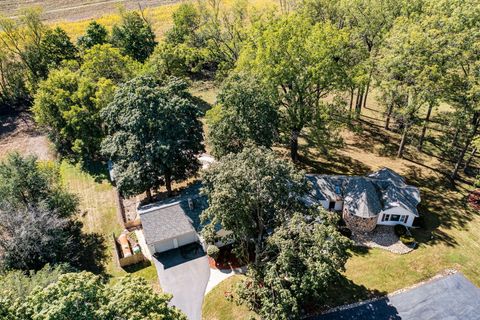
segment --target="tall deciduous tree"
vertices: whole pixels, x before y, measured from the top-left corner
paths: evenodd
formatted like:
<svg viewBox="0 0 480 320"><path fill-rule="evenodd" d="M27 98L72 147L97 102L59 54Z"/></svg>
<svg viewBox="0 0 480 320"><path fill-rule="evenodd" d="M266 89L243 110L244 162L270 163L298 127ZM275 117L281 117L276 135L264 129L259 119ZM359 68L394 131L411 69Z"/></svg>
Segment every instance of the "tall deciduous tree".
<svg viewBox="0 0 480 320"><path fill-rule="evenodd" d="M49 69L56 68L60 65L62 61L67 60L75 60L77 57L77 49L70 39L68 35L64 30L59 27L55 27L57 28L47 30L44 35L41 41L41 46L42 54L43 58Z"/></svg>
<svg viewBox="0 0 480 320"><path fill-rule="evenodd" d="M447 23L444 29L450 30L445 35L448 47L452 51L450 58L446 79L445 96L447 101L457 109L456 114L460 121L455 121L462 126L457 128L457 136L463 133L464 142L458 154L454 168L451 174L451 179L456 179L459 171L463 163L466 153L471 146L478 132L480 125L480 57L479 53L480 43L480 12L477 1L439 1L434 8L447 17ZM468 122L465 129L464 121L460 120L465 116Z"/></svg>
<svg viewBox="0 0 480 320"><path fill-rule="evenodd" d="M108 42L108 32L106 28L101 24L95 21L91 21L88 25L84 35L80 36L77 40L77 44L80 48L84 50L89 49L96 45L100 45L104 44Z"/></svg>
<svg viewBox="0 0 480 320"><path fill-rule="evenodd" d="M218 157L221 157L231 152L240 152L247 143L252 142L257 145L271 147L277 135L278 125L278 118L277 111L271 93L254 77L243 74L233 74L223 83L222 88L218 96L218 104L212 109L207 112L208 133L207 137L212 148L212 154Z"/></svg>
<svg viewBox="0 0 480 320"><path fill-rule="evenodd" d="M259 313L263 319L289 319L302 317L305 306L322 305L328 296L328 292L337 279L341 277L340 272L345 270L345 264L349 256L347 249L351 246L351 241L339 233L336 228L335 220L330 217L331 213L312 208L307 218L304 214L296 213L284 224L276 229L272 236L268 238L265 250L262 254L261 263L250 267L246 279L242 281L237 290L238 300Z"/></svg>
<svg viewBox="0 0 480 320"><path fill-rule="evenodd" d="M228 154L218 163L212 166L205 175L203 192L208 196L209 207L203 212L202 219L208 222L205 233L211 232L215 226L220 225L225 229L233 231L229 237L237 244L236 250L238 255L243 258L248 258L248 248L253 245L255 249L255 264L259 263L266 244L266 239L271 231L288 221L297 210L304 210L304 203L300 200L308 192L308 186L304 174L295 170L292 164L276 158L273 152L263 148L247 146L239 154Z"/></svg>
<svg viewBox="0 0 480 320"><path fill-rule="evenodd" d="M133 78L140 69L140 64L128 56L122 55L120 49L112 47L110 44L104 44L102 45L95 45L90 49L86 50L83 56L83 63L80 68L82 75L86 76L94 81L97 81L101 78L109 79L117 85Z"/></svg>
<svg viewBox="0 0 480 320"><path fill-rule="evenodd" d="M62 187L58 168L54 166L40 164L35 157L31 156L27 157L23 157L16 153L7 156L0 164L0 204L8 207L12 209L23 209L31 207L36 207L41 204L62 217L69 217L73 215L77 212L78 199L73 195L65 191Z"/></svg>
<svg viewBox="0 0 480 320"><path fill-rule="evenodd" d="M195 174L200 166L196 156L204 150L202 142L203 138L201 123L198 119L199 111L191 96L186 91L186 83L179 80L171 79L160 85L152 77L138 77L128 82L117 91L111 104L102 111L102 117L106 125L107 135L102 144L102 151L113 163L113 170L117 184L121 192L126 195L132 195L144 192L150 197L150 189L165 184L170 194L172 181L181 181Z"/></svg>
<svg viewBox="0 0 480 320"><path fill-rule="evenodd" d="M100 277L87 272L58 274L59 270L55 269L51 271L47 269L31 276L25 275L16 275L22 282L35 281L37 287L32 290L28 290L26 296L12 295L7 295L11 290L11 286L1 286L0 291L2 297L0 301L0 311L5 319L22 319L26 320L43 319L77 319L81 320L104 319L132 319L145 320L149 319L186 320L185 316L177 309L168 305L171 295L155 293L143 278L136 278L129 276L120 279L113 284L106 284ZM42 275L40 280L38 274ZM8 274L6 280L10 279Z"/></svg>
<svg viewBox="0 0 480 320"><path fill-rule="evenodd" d="M75 267L98 272L103 270L106 249L102 237L96 234L83 234L82 229L82 224L75 219L78 212L76 197L66 192L60 184L58 167L39 164L34 157L23 158L17 154L7 156L6 160L0 163L0 269L40 270L45 264L57 264L68 263Z"/></svg>
<svg viewBox="0 0 480 320"><path fill-rule="evenodd" d="M41 83L35 97L34 105L32 109L34 113L36 122L47 129L50 138L61 155L79 161L91 161L98 157L100 143L103 135L101 120L98 113L112 97L115 86L112 81L104 78L95 80L90 77L83 76L83 72L75 71L66 68L51 72L47 80Z"/></svg>
<svg viewBox="0 0 480 320"><path fill-rule="evenodd" d="M322 104L321 99L335 90L343 87L346 77L343 71L342 64L348 42L348 33L328 23L319 23L313 26L310 21L303 16L297 15L291 15L270 21L267 25L259 24L258 28L252 30L252 37L247 41L241 55L238 68L258 75L263 82L276 94L276 100L280 111L282 126L289 137L290 143L291 157L294 161L298 161L298 140L302 130L310 124L316 113L322 112Z"/></svg>
<svg viewBox="0 0 480 320"><path fill-rule="evenodd" d="M122 53L131 57L140 62L144 62L151 54L156 46L155 35L149 22L141 15L137 12L133 11L129 12L123 10L121 13L121 23L114 26L112 30L112 38L111 40L113 45L121 49Z"/></svg>
<svg viewBox="0 0 480 320"><path fill-rule="evenodd" d="M419 20L412 18L398 18L381 51L381 58L379 62L380 76L383 82L381 87L386 93L388 107L392 108L396 101L401 101L396 110L401 117L403 128L402 136L397 155L402 158L409 131L414 123L419 121L419 110L424 107L428 108L426 122L430 118L431 110L438 102L441 97L441 83L444 76L447 57L444 50L446 43L440 30L442 24L438 17ZM419 148L423 143L423 135L420 139ZM398 99L399 95L403 95L403 99ZM392 111L388 109L387 114Z"/></svg>
<svg viewBox="0 0 480 320"><path fill-rule="evenodd" d="M0 38L0 42L4 48L15 56L25 67L28 71L26 75L28 85L31 91L35 91L38 82L46 77L48 73L48 68L42 56L42 48L41 43L45 32L48 28L42 23L40 15L42 12L37 9L28 9L23 11L18 19L16 20L0 16L0 28L2 31L2 35Z"/></svg>

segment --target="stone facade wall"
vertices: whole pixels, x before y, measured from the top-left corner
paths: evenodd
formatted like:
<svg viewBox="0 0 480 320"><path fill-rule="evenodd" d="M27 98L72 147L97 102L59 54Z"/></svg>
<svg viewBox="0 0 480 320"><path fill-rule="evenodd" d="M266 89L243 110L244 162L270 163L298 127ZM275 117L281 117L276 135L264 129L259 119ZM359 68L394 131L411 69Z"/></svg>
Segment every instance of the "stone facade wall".
<svg viewBox="0 0 480 320"><path fill-rule="evenodd" d="M346 208L344 208L343 213L343 218L348 228L353 231L366 232L370 232L374 230L377 224L377 218L376 216L372 218L364 218L356 216L350 214Z"/></svg>

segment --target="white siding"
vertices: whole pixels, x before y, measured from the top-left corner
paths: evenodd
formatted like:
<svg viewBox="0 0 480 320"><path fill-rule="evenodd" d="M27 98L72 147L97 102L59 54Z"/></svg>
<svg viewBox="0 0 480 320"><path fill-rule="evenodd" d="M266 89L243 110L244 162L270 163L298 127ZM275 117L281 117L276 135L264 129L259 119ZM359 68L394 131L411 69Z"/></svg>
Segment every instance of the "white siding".
<svg viewBox="0 0 480 320"><path fill-rule="evenodd" d="M170 239L168 239L154 243L153 245L149 245L149 248L155 250L153 251L158 253L166 251L198 241L198 236L196 232L192 231L192 232L177 236L177 237Z"/></svg>
<svg viewBox="0 0 480 320"><path fill-rule="evenodd" d="M188 244L198 241L198 237L196 233L197 232L190 232L192 233L185 234L178 237L177 236L178 246L182 246Z"/></svg>
<svg viewBox="0 0 480 320"><path fill-rule="evenodd" d="M387 210L380 212L378 216L377 224L382 225L391 225L402 224L406 226L411 227L412 226L415 215L411 212L407 210L402 207L394 207L396 208L391 208ZM404 223L400 221L382 221L383 216L387 214L391 216L392 215L408 216L406 223Z"/></svg>

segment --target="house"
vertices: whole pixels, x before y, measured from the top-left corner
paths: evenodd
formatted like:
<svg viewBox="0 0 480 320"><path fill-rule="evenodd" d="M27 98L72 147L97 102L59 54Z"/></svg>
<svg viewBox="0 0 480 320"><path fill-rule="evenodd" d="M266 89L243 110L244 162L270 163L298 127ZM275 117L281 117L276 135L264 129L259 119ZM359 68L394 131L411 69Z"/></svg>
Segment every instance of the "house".
<svg viewBox="0 0 480 320"><path fill-rule="evenodd" d="M415 219L419 216L417 206L420 201L419 189L406 183L404 178L389 168L383 168L378 171L366 176L342 176L320 175L307 175L308 179L312 182L313 188L309 201L321 204L326 210L342 211L342 216L349 228L360 231L371 231L378 225L392 225L401 224L411 227Z"/></svg>
<svg viewBox="0 0 480 320"><path fill-rule="evenodd" d="M207 202L205 197L200 195L200 184L196 184L183 191L179 196L171 198L155 203L140 207L137 211L140 217L142 224L145 242L151 254L159 253L173 249L192 243L200 241L198 234L200 227L200 214L206 207Z"/></svg>

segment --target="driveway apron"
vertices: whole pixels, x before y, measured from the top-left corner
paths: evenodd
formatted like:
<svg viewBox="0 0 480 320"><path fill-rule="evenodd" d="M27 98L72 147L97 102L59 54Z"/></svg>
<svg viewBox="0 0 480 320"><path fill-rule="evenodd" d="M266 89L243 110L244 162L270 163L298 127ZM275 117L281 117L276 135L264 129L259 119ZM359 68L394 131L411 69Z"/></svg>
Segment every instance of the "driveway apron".
<svg viewBox="0 0 480 320"><path fill-rule="evenodd" d="M208 259L200 246L197 247L189 245L184 247L168 251L160 254L156 254L153 259L156 267L160 284L164 292L171 293L173 297L170 304L179 308L182 312L186 314L189 320L202 320L201 313L204 295L210 275L210 271Z"/></svg>

